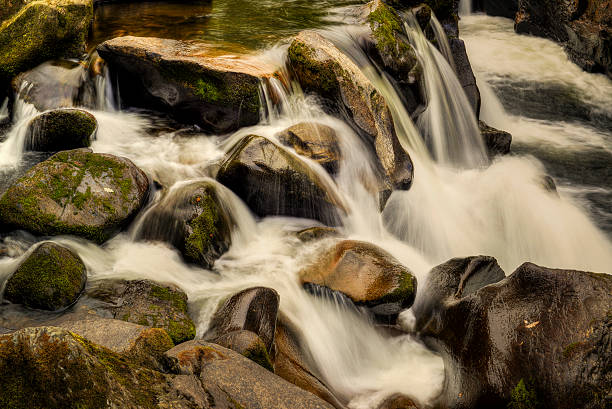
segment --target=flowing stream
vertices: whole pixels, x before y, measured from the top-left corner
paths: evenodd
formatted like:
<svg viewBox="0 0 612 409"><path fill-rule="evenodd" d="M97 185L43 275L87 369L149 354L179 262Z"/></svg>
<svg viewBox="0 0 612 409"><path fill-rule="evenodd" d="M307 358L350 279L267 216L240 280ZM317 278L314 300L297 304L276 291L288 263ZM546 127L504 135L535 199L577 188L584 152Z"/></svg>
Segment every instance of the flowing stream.
<svg viewBox="0 0 612 409"><path fill-rule="evenodd" d="M211 180L215 167L235 140L252 133L277 143L277 133L298 122L315 121L335 128L342 152L339 172L332 180L316 162L300 158L324 177L348 208L341 230L346 237L372 242L390 252L424 283L429 268L450 258L482 254L495 256L507 274L527 260L550 267L583 269L606 272L612 270L612 244L603 229L610 232L610 175L593 175L588 186L577 184L584 174L562 174L541 150L546 143L561 155L577 155L576 162L586 161L585 152L596 151L608 159L612 148L611 126L612 84L607 78L582 72L565 60L560 47L544 40L518 36L509 30L507 20L475 15L462 18L461 29L483 93L482 117L490 124L513 133L513 154L488 162L469 104L447 57L428 42L418 26L408 18L405 30L426 72L427 108L413 121L393 86L375 69L359 46L360 28L349 26L319 28L353 59L384 97L392 113L399 139L414 161L415 177L411 190L394 192L381 215L376 197L367 186L375 185L375 159L360 137L343 121L325 113L315 100L303 94L295 82L272 79L263 90L265 95L275 94L280 103L269 105L259 124L228 135L207 135L146 112L115 110L118 91L102 77L97 77L87 109L94 114L100 126L92 150L127 157L168 190L167 197L181 186L192 181ZM229 190L222 188L222 199L237 223L230 250L217 261L212 272L183 262L178 252L166 244L137 241L139 225L146 216L146 208L128 230L101 246L71 237L51 238L77 251L87 265L90 281L106 278L144 278L177 284L189 295L189 310L197 324L198 335L203 334L220 299L249 286L269 286L279 291L282 311L298 326L325 382L350 408L373 408L388 395L401 391L427 404L439 393L443 380L443 361L410 335L392 336L383 333L366 317L331 300L314 297L300 287L296 273L334 240L301 243L292 232L317 224L308 220L280 217L255 218L241 200ZM40 158L30 159L22 148L26 123L39 112L31 105L17 98L14 123L0 139L0 190ZM572 122L560 121L554 106L531 111L517 101L538 92L539 86L555 89L559 82L588 113ZM272 34L266 49L255 56L282 69L286 56L286 38L305 26ZM0 259L0 281L15 269L31 236L14 236L14 255ZM548 172L559 182L559 195L547 191L541 181ZM399 317L404 329L410 330L411 314L408 310ZM512 90L518 82L528 84L524 95ZM151 8L150 15L168 15L169 10ZM164 205L161 195L156 195L148 206ZM589 198L589 194L604 195L603 204ZM247 40L239 45L247 49L256 48ZM97 34L101 40L117 32ZM113 16L112 8L98 11ZM199 15L193 24L207 19ZM329 17L315 16L318 23Z"/></svg>

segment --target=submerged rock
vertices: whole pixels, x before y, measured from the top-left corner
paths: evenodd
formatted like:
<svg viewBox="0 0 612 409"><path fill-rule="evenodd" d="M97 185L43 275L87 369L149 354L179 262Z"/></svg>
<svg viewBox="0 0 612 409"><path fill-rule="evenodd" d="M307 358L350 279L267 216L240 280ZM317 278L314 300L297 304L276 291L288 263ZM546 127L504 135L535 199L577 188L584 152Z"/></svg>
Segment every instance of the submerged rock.
<svg viewBox="0 0 612 409"><path fill-rule="evenodd" d="M328 227L315 226L298 231L296 234L299 240L303 242L307 242L320 239L327 238L338 237L341 235L337 229Z"/></svg>
<svg viewBox="0 0 612 409"><path fill-rule="evenodd" d="M505 279L496 261L489 257L474 257L465 259L454 259L433 269L419 299L423 301L413 307L416 318L416 329L427 342L443 356L446 374L441 406L452 408L533 407L565 409L605 407L607 396L612 384L609 368L612 354L610 343L612 300L612 279L610 275L567 270L552 270L526 262Z"/></svg>
<svg viewBox="0 0 612 409"><path fill-rule="evenodd" d="M78 109L58 109L41 114L32 119L29 124L25 140L25 149L35 151L57 151L87 147L90 146L91 142L95 137L97 129L97 122L94 116L88 112Z"/></svg>
<svg viewBox="0 0 612 409"><path fill-rule="evenodd" d="M107 41L97 47L100 56L108 63L110 70L118 75L122 99L129 105L155 109L169 113L181 121L197 124L207 131L215 133L226 133L243 126L255 125L258 121L261 103L259 95L259 80L272 74L264 71L260 66L242 59L230 59L225 56L215 57L210 50L198 48L196 43L164 39L126 36Z"/></svg>
<svg viewBox="0 0 612 409"><path fill-rule="evenodd" d="M400 144L396 134L391 113L383 97L350 58L337 48L333 43L314 31L303 31L292 42L288 52L289 61L296 76L305 91L316 93L332 101L340 112L346 112L359 131L372 142L385 177L395 189L408 189L412 181L412 162Z"/></svg>
<svg viewBox="0 0 612 409"><path fill-rule="evenodd" d="M482 137L489 156L491 158L498 155L504 155L509 153L512 139L512 135L510 133L488 126L484 121L479 121L479 126Z"/></svg>
<svg viewBox="0 0 612 409"><path fill-rule="evenodd" d="M211 343L197 340L184 343L175 347L166 353L169 358L175 360L181 374L197 376L205 389L215 401L219 395L229 398L236 408L265 409L270 408L314 409L333 408L331 405L312 394L297 387L277 376L236 352Z"/></svg>
<svg viewBox="0 0 612 409"><path fill-rule="evenodd" d="M28 1L3 2L1 14L0 37L0 84L8 84L11 78L46 61L60 56L73 57L79 57L85 52L85 43L89 27L93 17L92 0L36 0Z"/></svg>
<svg viewBox="0 0 612 409"><path fill-rule="evenodd" d="M301 283L305 285L313 285L326 287L334 291L338 291L347 296L357 305L364 305L370 308L375 315L394 320L400 311L411 306L415 299L417 282L415 278L407 268L402 265L391 255L375 245L369 243L349 240L345 240L334 245L325 252L311 265L302 270L299 274Z"/></svg>
<svg viewBox="0 0 612 409"><path fill-rule="evenodd" d="M179 250L187 261L198 264L205 268L211 269L215 260L228 250L231 244L231 233L232 221L221 200L214 182L200 181L182 185L173 189L157 204L148 212L142 221L138 237L145 240L159 240L169 243Z"/></svg>
<svg viewBox="0 0 612 409"><path fill-rule="evenodd" d="M326 181L297 157L266 139L255 135L251 135L244 138L231 149L226 160L221 164L217 177L218 181L233 190L258 216L283 215L308 218L318 220L327 225L337 225L340 221L339 211L343 211L342 201L333 191Z"/></svg>
<svg viewBox="0 0 612 409"><path fill-rule="evenodd" d="M0 199L0 223L8 227L27 230L33 233L43 235L73 234L100 243L104 242L125 225L143 205L148 195L149 184L147 176L128 159L106 154L94 153L87 149L78 149L57 153L47 160L36 165L10 187Z"/></svg>
<svg viewBox="0 0 612 409"><path fill-rule="evenodd" d="M149 280L102 280L86 291L86 296L98 301L93 308L96 312L108 312L112 318L151 327L164 329L169 335L174 343L178 344L194 338L196 333L195 326L188 313L187 296L184 292L174 285L157 283Z"/></svg>
<svg viewBox="0 0 612 409"><path fill-rule="evenodd" d="M216 311L210 321L208 330L203 338L209 340L213 340L235 331L246 330L255 333L264 343L268 352L272 352L277 317L279 306L279 295L274 289L263 287L253 287L241 291L228 298Z"/></svg>
<svg viewBox="0 0 612 409"><path fill-rule="evenodd" d="M225 334L218 337L213 340L214 343L237 352L266 369L272 372L275 372L274 365L266 346L262 339L256 334L250 331L242 330L237 330Z"/></svg>
<svg viewBox="0 0 612 409"><path fill-rule="evenodd" d="M66 308L77 300L85 285L87 278L87 270L79 256L63 246L50 242L44 242L36 247L32 253L21 263L15 272L7 281L4 293L4 298L14 303L23 304L31 308L54 311Z"/></svg>
<svg viewBox="0 0 612 409"><path fill-rule="evenodd" d="M297 153L317 161L322 166L330 173L336 173L339 167L340 151L337 136L333 128L325 125L313 122L304 122L291 126L277 135L281 143L294 148Z"/></svg>

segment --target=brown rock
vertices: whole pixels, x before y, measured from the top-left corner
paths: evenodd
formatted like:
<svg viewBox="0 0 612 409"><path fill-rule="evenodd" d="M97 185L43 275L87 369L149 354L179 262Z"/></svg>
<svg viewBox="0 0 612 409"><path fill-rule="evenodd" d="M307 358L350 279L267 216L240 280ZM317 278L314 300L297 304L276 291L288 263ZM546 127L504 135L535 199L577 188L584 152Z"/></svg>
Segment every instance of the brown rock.
<svg viewBox="0 0 612 409"><path fill-rule="evenodd" d="M284 144L293 147L298 154L311 158L321 164L328 172L333 173L337 172L339 166L340 150L336 134L334 130L328 126L312 122L303 122L292 126L281 132L278 136L279 140Z"/></svg>

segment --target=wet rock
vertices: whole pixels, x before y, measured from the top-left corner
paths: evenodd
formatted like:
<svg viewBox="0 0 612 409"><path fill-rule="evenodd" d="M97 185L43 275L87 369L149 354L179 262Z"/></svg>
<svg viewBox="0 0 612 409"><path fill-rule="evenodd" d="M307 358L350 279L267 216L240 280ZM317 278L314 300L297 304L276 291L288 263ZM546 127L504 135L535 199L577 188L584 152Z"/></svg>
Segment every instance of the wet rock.
<svg viewBox="0 0 612 409"><path fill-rule="evenodd" d="M292 408L296 409L315 408L333 408L332 406L312 394L297 387L277 376L236 352L217 345L198 340L194 340L178 345L166 353L168 357L175 360L181 374L198 376L204 387L212 397L220 396L227 396L238 407L257 409L274 408Z"/></svg>
<svg viewBox="0 0 612 409"><path fill-rule="evenodd" d="M122 98L129 105L155 109L171 114L180 121L197 124L207 131L215 133L226 133L243 126L255 125L258 121L261 102L259 96L259 80L271 74L262 69L260 64L250 63L244 59L229 59L225 56L215 57L210 50L200 48L194 43L165 39L125 36L106 41L97 48L100 55L108 64L111 71L118 75Z"/></svg>
<svg viewBox="0 0 612 409"><path fill-rule="evenodd" d="M25 139L25 149L36 151L57 151L80 148L89 146L94 138L97 130L97 122L94 116L88 112L78 109L59 109L40 114L30 121Z"/></svg>
<svg viewBox="0 0 612 409"><path fill-rule="evenodd" d="M478 118L480 114L480 109L481 101L480 94L465 47L463 40L453 36L449 36L448 40L455 65L455 69L459 82L464 90L473 110Z"/></svg>
<svg viewBox="0 0 612 409"><path fill-rule="evenodd" d="M241 291L228 298L217 310L211 319L208 330L203 338L209 340L213 340L235 331L246 330L255 333L264 343L268 352L272 352L272 348L279 305L279 295L274 289L263 287L253 287Z"/></svg>
<svg viewBox="0 0 612 409"><path fill-rule="evenodd" d="M509 153L512 139L512 135L510 133L490 127L484 121L479 121L479 128L489 156L491 158L498 155L504 155Z"/></svg>
<svg viewBox="0 0 612 409"><path fill-rule="evenodd" d="M340 235L337 229L328 227L315 226L298 231L296 234L299 240L303 242L307 242L315 240L326 238L339 237Z"/></svg>
<svg viewBox="0 0 612 409"><path fill-rule="evenodd" d="M229 215L220 199L217 188L213 182L200 181L182 185L173 189L156 205L147 214L141 223L142 227L138 234L139 239L164 241L172 245L180 251L186 260L209 269L213 266L215 260L228 250L231 244L231 232L232 222Z"/></svg>
<svg viewBox="0 0 612 409"><path fill-rule="evenodd" d="M456 17L458 10L459 1L453 0L391 0L387 2L392 6L398 9L413 8L418 6L423 3L429 6L435 14L440 20Z"/></svg>
<svg viewBox="0 0 612 409"><path fill-rule="evenodd" d="M553 193L558 193L557 190L556 184L553 178L549 175L544 175L542 178L541 183L543 188L547 191Z"/></svg>
<svg viewBox="0 0 612 409"><path fill-rule="evenodd" d="M271 358L268 352L266 345L258 335L250 331L242 330L238 330L223 335L213 340L214 343L237 352L261 366L269 371L274 372L274 366Z"/></svg>
<svg viewBox="0 0 612 409"><path fill-rule="evenodd" d="M3 2L2 12L3 21L0 27L0 84L6 84L16 75L46 61L60 56L79 57L85 52L85 43L89 27L93 17L92 0L38 0L26 2L18 1L9 3Z"/></svg>
<svg viewBox="0 0 612 409"><path fill-rule="evenodd" d="M545 2L529 0L519 0L515 21L515 32L520 33L525 33L552 39L563 44L570 59L587 71L592 72L602 72L612 78L612 2L608 0L603 1L591 0L569 2L554 0Z"/></svg>
<svg viewBox="0 0 612 409"><path fill-rule="evenodd" d="M53 311L63 309L71 305L77 300L85 285L87 278L87 270L80 257L67 248L51 242L44 242L36 247L32 253L22 262L14 273L7 281L3 297L7 300L19 304L23 304L31 308Z"/></svg>
<svg viewBox="0 0 612 409"><path fill-rule="evenodd" d="M318 220L327 225L337 225L340 221L339 211L344 211L341 199L333 193L333 187L313 170L295 156L266 139L255 135L251 135L244 138L231 149L226 160L221 164L217 177L218 181L231 189L259 216L283 215L308 218Z"/></svg>
<svg viewBox="0 0 612 409"><path fill-rule="evenodd" d="M554 270L527 263L520 266L514 273L502 280L499 268L490 258L477 257L465 259L454 259L432 270L420 300L434 299L422 305L415 305L413 310L417 319L416 328L429 345L442 354L446 373L441 406L452 408L530 407L555 408L598 408L606 406L606 398L612 385L609 369L612 355L610 340L612 301L612 279L610 275L567 270Z"/></svg>
<svg viewBox="0 0 612 409"><path fill-rule="evenodd" d="M98 301L91 309L100 313L108 312L110 317L116 319L151 327L164 329L169 335L174 343L178 344L194 338L196 333L195 326L188 313L187 296L183 291L174 285L157 283L149 280L101 280L85 292L88 298Z"/></svg>
<svg viewBox="0 0 612 409"><path fill-rule="evenodd" d="M275 373L282 378L291 383L315 395L329 403L337 409L346 408L333 394L316 373L314 361L306 349L301 345L299 331L287 318L281 315L277 323L275 334L275 345L276 349L275 366Z"/></svg>
<svg viewBox="0 0 612 409"><path fill-rule="evenodd" d="M383 401L378 407L378 409L419 409L412 399L405 395L399 394L394 394Z"/></svg>
<svg viewBox="0 0 612 409"><path fill-rule="evenodd" d="M156 407L182 409L195 408L188 396L188 383L179 381L179 377L165 374L139 366L123 356L93 343L78 335L56 327L25 328L14 333L0 336L0 370L3 375L0 379L0 407L18 409L41 408L57 409L62 408L102 408L115 407L140 409ZM229 409L229 405L220 407Z"/></svg>
<svg viewBox="0 0 612 409"><path fill-rule="evenodd" d="M325 252L311 265L300 271L300 280L303 285L311 285L322 286L341 293L349 297L355 304L368 306L375 315L388 318L393 321L402 310L411 306L416 294L416 279L407 268L402 265L391 255L375 245L369 243L349 240L345 240L334 245Z"/></svg>
<svg viewBox="0 0 612 409"><path fill-rule="evenodd" d="M408 155L402 148L396 135L390 111L383 97L350 58L343 53L331 42L318 33L311 31L303 31L292 42L288 52L289 61L296 76L305 91L316 93L331 101L338 111L346 113L355 125L357 130L373 144L385 177L395 189L409 189L412 179L412 163Z"/></svg>
<svg viewBox="0 0 612 409"><path fill-rule="evenodd" d="M516 14L518 10L518 0L476 0L473 6L475 10L479 10L484 11L487 15L504 17L514 19Z"/></svg>
<svg viewBox="0 0 612 409"><path fill-rule="evenodd" d="M277 135L281 143L293 147L298 154L308 157L320 163L328 172L333 173L337 172L339 166L340 150L337 137L335 131L330 127L322 124L311 122L304 122L291 126Z"/></svg>
<svg viewBox="0 0 612 409"><path fill-rule="evenodd" d="M36 234L45 235L69 234L79 236L101 244L118 231L134 216L144 203L148 194L149 184L147 176L128 159L106 154L93 153L87 149L78 149L57 153L47 160L36 165L14 183L0 199L0 224L17 229L24 229Z"/></svg>

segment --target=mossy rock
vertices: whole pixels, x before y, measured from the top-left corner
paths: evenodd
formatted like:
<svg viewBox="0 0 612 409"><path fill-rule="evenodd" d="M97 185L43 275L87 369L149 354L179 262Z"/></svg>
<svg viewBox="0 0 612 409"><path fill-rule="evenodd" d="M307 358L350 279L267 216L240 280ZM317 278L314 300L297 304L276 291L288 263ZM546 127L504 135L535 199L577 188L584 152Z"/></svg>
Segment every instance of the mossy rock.
<svg viewBox="0 0 612 409"><path fill-rule="evenodd" d="M221 200L218 183L212 181L202 181L185 184L171 189L163 199L148 212L142 224L142 228L138 234L138 239L163 241L172 245L182 253L186 261L197 264L208 269L212 268L215 260L227 251L231 244L231 234L233 223L229 214Z"/></svg>
<svg viewBox="0 0 612 409"><path fill-rule="evenodd" d="M213 340L214 343L235 351L241 354L271 372L274 372L274 368L271 357L267 350L265 343L254 332L243 330L238 330L223 335Z"/></svg>
<svg viewBox="0 0 612 409"><path fill-rule="evenodd" d="M435 14L439 20L451 18L457 15L459 1L455 0L388 0L389 5L398 9L412 8L418 6L423 3L429 6Z"/></svg>
<svg viewBox="0 0 612 409"><path fill-rule="evenodd" d="M42 235L70 234L82 237L98 243L104 242L123 227L137 212L143 205L148 195L149 183L147 176L129 160L111 155L94 153L87 149L78 149L57 153L45 161L36 165L23 176L13 183L0 199L0 223L10 228L21 229Z"/></svg>
<svg viewBox="0 0 612 409"><path fill-rule="evenodd" d="M93 17L93 8L91 0L37 0L28 2L18 10L12 9L15 13L2 22L0 26L0 84L8 84L11 78L48 60L62 56L69 57L79 57L85 52L85 43L89 27Z"/></svg>
<svg viewBox="0 0 612 409"><path fill-rule="evenodd" d="M86 283L87 275L87 270L80 257L67 248L51 242L45 242L38 246L17 269L7 282L4 294L4 298L14 303L23 304L31 308L54 311L68 307L77 300Z"/></svg>
<svg viewBox="0 0 612 409"><path fill-rule="evenodd" d="M402 310L410 307L414 301L416 295L417 285L416 277L404 266L388 253L382 249L370 243L349 240L345 240L333 245L327 250L312 264L303 269L299 274L301 283L308 288L313 285L325 287L348 296L355 304L369 307L374 314L388 321L393 321Z"/></svg>
<svg viewBox="0 0 612 409"><path fill-rule="evenodd" d="M88 112L78 109L58 109L41 114L32 119L29 123L25 141L25 149L35 151L51 151L55 152L63 150L81 148L90 146L92 140L94 139L97 128L97 122L94 116Z"/></svg>

